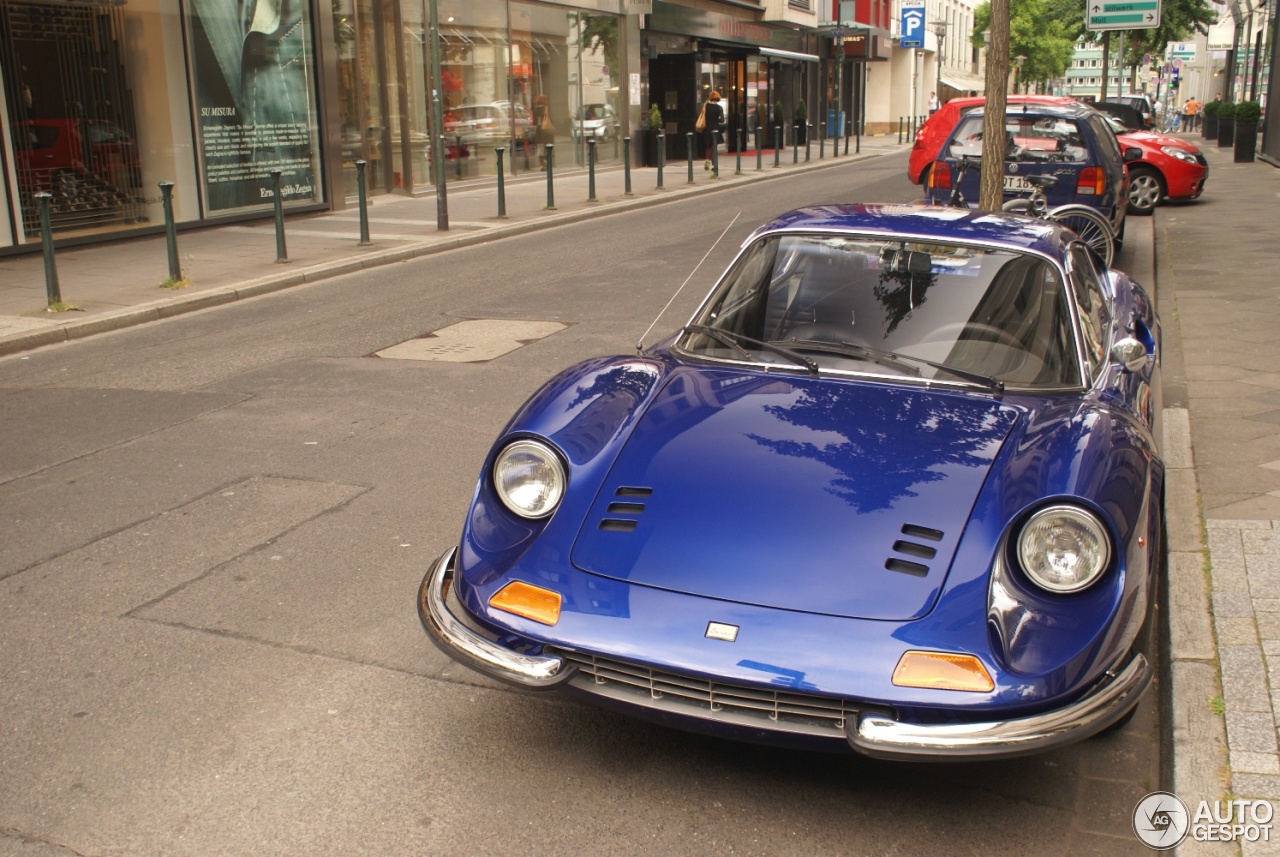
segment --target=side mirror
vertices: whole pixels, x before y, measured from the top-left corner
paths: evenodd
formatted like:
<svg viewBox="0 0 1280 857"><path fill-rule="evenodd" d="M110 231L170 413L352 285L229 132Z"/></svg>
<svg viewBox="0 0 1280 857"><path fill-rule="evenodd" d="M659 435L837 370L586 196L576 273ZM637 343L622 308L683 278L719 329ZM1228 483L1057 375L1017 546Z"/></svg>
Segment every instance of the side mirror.
<svg viewBox="0 0 1280 857"><path fill-rule="evenodd" d="M1124 149L1123 156L1124 163L1131 163L1142 159L1143 153L1141 149L1133 146L1129 146Z"/></svg>
<svg viewBox="0 0 1280 857"><path fill-rule="evenodd" d="M1132 337L1125 337L1114 344L1111 353L1112 358L1123 366L1127 371L1136 372L1145 366L1149 356L1147 347L1137 339Z"/></svg>

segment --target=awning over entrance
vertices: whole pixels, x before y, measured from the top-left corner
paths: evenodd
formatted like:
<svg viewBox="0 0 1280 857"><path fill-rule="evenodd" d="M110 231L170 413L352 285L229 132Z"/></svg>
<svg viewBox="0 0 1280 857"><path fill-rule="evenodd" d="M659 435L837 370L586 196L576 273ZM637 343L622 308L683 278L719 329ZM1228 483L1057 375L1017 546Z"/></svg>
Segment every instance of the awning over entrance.
<svg viewBox="0 0 1280 857"><path fill-rule="evenodd" d="M942 84L966 94L970 92L985 93L985 81L981 76L955 71L943 71L940 77Z"/></svg>
<svg viewBox="0 0 1280 857"><path fill-rule="evenodd" d="M775 58L813 62L819 62L820 58L816 55L777 49L766 47L762 47L758 50L761 55Z"/></svg>

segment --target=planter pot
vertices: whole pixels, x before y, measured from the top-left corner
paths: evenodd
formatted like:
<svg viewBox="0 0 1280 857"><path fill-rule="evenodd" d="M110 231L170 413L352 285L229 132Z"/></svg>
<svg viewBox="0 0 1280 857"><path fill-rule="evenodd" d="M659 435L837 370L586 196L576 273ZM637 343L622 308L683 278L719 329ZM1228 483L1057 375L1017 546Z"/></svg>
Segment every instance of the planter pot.
<svg viewBox="0 0 1280 857"><path fill-rule="evenodd" d="M1218 124L1218 148L1225 148L1233 146L1235 134L1235 125L1234 120L1228 120L1224 121L1220 120Z"/></svg>
<svg viewBox="0 0 1280 857"><path fill-rule="evenodd" d="M1206 115L1203 119L1202 135L1207 140L1217 140L1219 122L1217 116L1210 116Z"/></svg>
<svg viewBox="0 0 1280 857"><path fill-rule="evenodd" d="M805 122L801 120L794 121L794 138L797 144L802 147L806 145L807 135L807 126Z"/></svg>
<svg viewBox="0 0 1280 857"><path fill-rule="evenodd" d="M657 167L659 162L659 133L657 130L647 129L641 132L642 151L643 165L647 167ZM670 157L666 161L670 163Z"/></svg>
<svg viewBox="0 0 1280 857"><path fill-rule="evenodd" d="M1235 122L1233 162L1238 163L1252 162L1255 160L1258 123L1254 122Z"/></svg>

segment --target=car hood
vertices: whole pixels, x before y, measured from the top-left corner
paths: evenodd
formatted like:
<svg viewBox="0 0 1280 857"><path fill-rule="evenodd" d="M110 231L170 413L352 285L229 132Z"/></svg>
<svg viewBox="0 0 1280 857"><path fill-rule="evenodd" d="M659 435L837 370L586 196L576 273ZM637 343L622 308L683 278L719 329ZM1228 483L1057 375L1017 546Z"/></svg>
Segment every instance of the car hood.
<svg viewBox="0 0 1280 857"><path fill-rule="evenodd" d="M721 600L846 617L905 621L926 614L936 599L975 501L1018 412L983 395L815 378L687 369L675 372L640 419L596 497L572 548L572 563L581 570L619 580Z"/></svg>
<svg viewBox="0 0 1280 857"><path fill-rule="evenodd" d="M1195 145L1179 137L1160 133L1139 130L1117 135L1123 145L1127 141L1131 141L1135 145L1141 143L1158 148L1166 146L1173 146L1193 153L1199 151Z"/></svg>

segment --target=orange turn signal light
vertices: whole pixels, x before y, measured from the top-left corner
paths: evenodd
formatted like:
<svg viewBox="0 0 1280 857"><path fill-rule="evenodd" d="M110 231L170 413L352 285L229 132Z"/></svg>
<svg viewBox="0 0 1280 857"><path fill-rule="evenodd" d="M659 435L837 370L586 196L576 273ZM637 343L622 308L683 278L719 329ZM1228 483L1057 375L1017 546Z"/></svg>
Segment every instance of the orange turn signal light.
<svg viewBox="0 0 1280 857"><path fill-rule="evenodd" d="M491 597L489 601L490 606L546 625L555 625L559 619L561 604L561 597L559 593L518 581L513 581L505 586Z"/></svg>
<svg viewBox="0 0 1280 857"><path fill-rule="evenodd" d="M971 655L939 652L909 651L902 655L895 669L892 681L895 686L978 692L990 692L994 687L994 683L986 669L979 659Z"/></svg>

